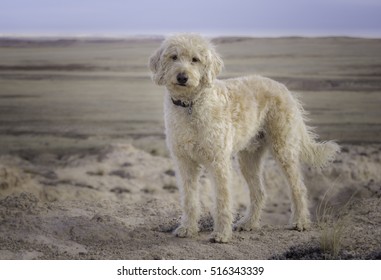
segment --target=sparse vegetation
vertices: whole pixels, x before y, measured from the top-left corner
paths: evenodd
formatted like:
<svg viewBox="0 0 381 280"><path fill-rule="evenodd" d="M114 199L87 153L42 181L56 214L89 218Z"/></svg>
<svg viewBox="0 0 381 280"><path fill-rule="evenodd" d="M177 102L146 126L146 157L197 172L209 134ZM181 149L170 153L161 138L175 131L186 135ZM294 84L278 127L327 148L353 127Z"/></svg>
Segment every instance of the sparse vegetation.
<svg viewBox="0 0 381 280"><path fill-rule="evenodd" d="M342 249L342 242L347 229L350 224L350 214L348 210L348 207L352 200L353 195L345 204L341 206L333 205L328 198L329 189L325 194L322 200L318 206L316 211L317 223L320 230L320 244L321 250L324 254L326 258L332 259L337 259Z"/></svg>

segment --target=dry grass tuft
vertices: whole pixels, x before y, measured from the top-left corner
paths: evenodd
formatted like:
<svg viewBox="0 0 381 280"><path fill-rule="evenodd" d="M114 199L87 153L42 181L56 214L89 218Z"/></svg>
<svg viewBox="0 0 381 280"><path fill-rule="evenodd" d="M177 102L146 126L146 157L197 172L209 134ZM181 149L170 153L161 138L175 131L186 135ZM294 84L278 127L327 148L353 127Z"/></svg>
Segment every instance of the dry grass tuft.
<svg viewBox="0 0 381 280"><path fill-rule="evenodd" d="M329 193L330 189L328 189L323 198L321 202L318 206L316 210L317 223L320 230L320 242L321 250L327 258L332 259L338 259L340 253L342 249L342 242L347 232L350 225L350 221L351 217L349 209L349 205L353 200L353 194L344 205L333 205L328 198Z"/></svg>

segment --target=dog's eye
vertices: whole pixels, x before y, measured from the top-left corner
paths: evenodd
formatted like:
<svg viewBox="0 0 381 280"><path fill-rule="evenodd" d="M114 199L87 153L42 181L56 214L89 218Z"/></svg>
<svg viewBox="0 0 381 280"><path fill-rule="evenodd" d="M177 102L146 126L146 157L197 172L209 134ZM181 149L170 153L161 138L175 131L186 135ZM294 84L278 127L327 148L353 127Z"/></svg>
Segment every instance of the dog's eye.
<svg viewBox="0 0 381 280"><path fill-rule="evenodd" d="M200 61L197 57L193 57L192 60L193 64L194 63L200 62Z"/></svg>
<svg viewBox="0 0 381 280"><path fill-rule="evenodd" d="M173 55L172 57L171 55L171 59L174 61L176 61L178 59L177 55Z"/></svg>

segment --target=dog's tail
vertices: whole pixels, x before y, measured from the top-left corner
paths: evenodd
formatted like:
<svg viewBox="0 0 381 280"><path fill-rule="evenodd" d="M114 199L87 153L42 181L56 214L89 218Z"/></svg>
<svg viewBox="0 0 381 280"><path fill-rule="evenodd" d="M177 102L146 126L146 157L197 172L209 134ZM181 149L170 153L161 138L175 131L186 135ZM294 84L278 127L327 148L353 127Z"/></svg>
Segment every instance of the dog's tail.
<svg viewBox="0 0 381 280"><path fill-rule="evenodd" d="M340 152L340 146L333 141L317 142L316 139L317 135L313 132L313 128L306 126L303 121L303 125L301 127L302 131L301 148L301 156L303 160L307 163L312 165L316 167L325 167L334 160L336 154Z"/></svg>
<svg viewBox="0 0 381 280"><path fill-rule="evenodd" d="M336 142L332 141L319 142L316 140L318 135L314 133L314 128L310 127L306 125L306 121L309 119L306 117L307 113L303 108L298 98L296 104L301 114L301 124L299 127L301 134L301 159L307 163L313 166L321 168L326 166L333 161L335 157L340 151L340 146Z"/></svg>

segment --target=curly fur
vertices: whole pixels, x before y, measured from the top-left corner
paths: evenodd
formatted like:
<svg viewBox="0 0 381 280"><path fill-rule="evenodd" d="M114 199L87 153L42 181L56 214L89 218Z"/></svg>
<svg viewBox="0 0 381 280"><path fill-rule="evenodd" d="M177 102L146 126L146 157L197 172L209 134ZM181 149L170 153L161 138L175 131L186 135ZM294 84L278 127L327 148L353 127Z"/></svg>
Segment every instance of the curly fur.
<svg viewBox="0 0 381 280"><path fill-rule="evenodd" d="M273 80L259 76L252 76L223 80L216 79L224 64L212 44L201 36L190 34L181 34L167 38L150 59L149 65L153 80L156 84L165 86L167 90L165 98L165 121L167 144L177 168L176 172L181 193L183 214L180 226L174 232L179 237L193 237L198 231L199 208L198 201L198 179L201 165L210 172L215 188L214 230L211 237L213 242L228 242L232 235L232 216L230 186L232 167L231 156L238 155L241 171L249 187L251 203L246 214L234 227L238 230L251 230L259 226L260 213L264 205L265 191L262 179L262 160L266 152L270 150L281 166L288 181L291 191L293 222L297 230L306 230L309 224L309 215L306 190L300 168L301 159L315 166L323 166L329 162L339 150L339 146L332 141L320 143L316 142L314 133L305 123L304 112L297 98L283 85ZM180 100L185 104L192 104L192 111L173 104L171 100ZM177 78L180 73L188 78L186 85L180 85Z"/></svg>

